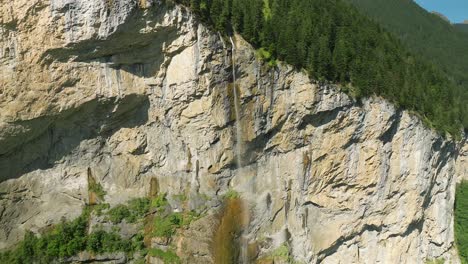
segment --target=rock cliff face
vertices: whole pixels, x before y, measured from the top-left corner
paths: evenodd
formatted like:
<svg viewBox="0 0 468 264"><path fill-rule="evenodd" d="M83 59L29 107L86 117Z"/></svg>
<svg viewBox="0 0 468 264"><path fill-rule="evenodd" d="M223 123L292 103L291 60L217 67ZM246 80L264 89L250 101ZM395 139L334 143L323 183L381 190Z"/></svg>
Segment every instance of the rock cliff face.
<svg viewBox="0 0 468 264"><path fill-rule="evenodd" d="M148 195L151 179L157 179L160 191L172 194L187 193L190 208L199 206L198 194L217 198L232 188L239 192L247 209L247 219L243 239L257 248L254 259L288 241L294 259L306 263L420 263L430 259L443 258L456 263L453 228L453 207L457 172L466 174L467 162L458 152L456 144L444 139L425 127L419 119L379 98L370 98L358 103L332 85L320 85L287 65L270 68L256 58L254 50L237 35L231 43L205 27L186 8L149 0L20 0L10 1L0 0L0 226L0 248L7 248L20 240L27 229L35 231L59 221L63 217L71 219L79 215L82 205L88 202L88 178L90 174L107 190L106 201L114 205L135 197ZM177 252L192 263L209 263L214 261L211 241L214 234L199 230L215 231L210 224L217 221L207 216L188 229L185 249ZM219 204L213 202L208 211L217 212Z"/></svg>

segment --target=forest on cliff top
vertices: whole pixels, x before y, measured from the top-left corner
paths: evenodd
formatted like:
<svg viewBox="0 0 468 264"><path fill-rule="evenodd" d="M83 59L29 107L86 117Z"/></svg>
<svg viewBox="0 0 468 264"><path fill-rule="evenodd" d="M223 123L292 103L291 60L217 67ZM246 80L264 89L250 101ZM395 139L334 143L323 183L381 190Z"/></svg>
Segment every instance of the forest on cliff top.
<svg viewBox="0 0 468 264"><path fill-rule="evenodd" d="M440 131L448 132L454 135L460 135L461 129L468 128L468 93L460 79L448 74L444 69L432 61L409 50L398 38L345 1L338 0L175 0L189 7L206 23L226 35L238 33L258 49L260 55L272 65L278 60L294 65L298 69L304 69L314 78L321 81L328 81L341 84L342 88L358 98L374 95L383 96L400 107L414 112L421 116L426 123Z"/></svg>
<svg viewBox="0 0 468 264"><path fill-rule="evenodd" d="M430 13L411 0L347 0L365 14L381 25L400 39L410 51L429 60L445 71L449 75L458 83L468 87L468 35L461 31L463 26L451 24L434 13Z"/></svg>

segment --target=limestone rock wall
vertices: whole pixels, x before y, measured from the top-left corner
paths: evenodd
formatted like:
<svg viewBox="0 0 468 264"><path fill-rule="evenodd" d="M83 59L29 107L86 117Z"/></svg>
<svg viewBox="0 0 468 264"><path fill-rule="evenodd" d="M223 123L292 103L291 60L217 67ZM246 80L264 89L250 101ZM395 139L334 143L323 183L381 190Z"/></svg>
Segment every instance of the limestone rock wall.
<svg viewBox="0 0 468 264"><path fill-rule="evenodd" d="M157 1L113 0L18 0L12 1L0 0L0 210L0 248L6 248L17 242L27 230L37 231L62 219L76 217L87 200L87 178L90 171L107 192L106 200L114 205L134 197L147 195L152 177L158 179L160 190L169 194L188 193L190 204L196 207L195 193L215 198L230 189L236 189L249 206L249 224L247 236L250 243L262 241L258 249L260 255L288 241L295 259L307 263L421 263L429 259L444 258L454 263L458 261L454 250L453 211L456 177L467 169L466 159L459 159L458 146L425 127L419 119L380 98L370 98L358 103L332 85L320 85L287 65L270 68L256 58L254 50L237 35L234 39L236 48L234 54L230 43L205 27L185 8ZM210 261L209 249L201 260L194 250L182 253L195 264ZM192 231L195 235L208 236L198 241L209 240L210 233ZM238 115L234 110L236 102L240 105Z"/></svg>

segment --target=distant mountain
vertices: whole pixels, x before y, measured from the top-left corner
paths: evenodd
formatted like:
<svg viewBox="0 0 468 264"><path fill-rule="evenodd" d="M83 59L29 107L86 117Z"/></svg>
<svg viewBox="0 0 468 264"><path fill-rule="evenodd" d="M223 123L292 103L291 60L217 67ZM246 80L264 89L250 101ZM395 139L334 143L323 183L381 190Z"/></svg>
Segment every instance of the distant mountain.
<svg viewBox="0 0 468 264"><path fill-rule="evenodd" d="M346 0L352 3L360 10L365 13L388 30L397 35L404 44L412 51L420 54L440 66L450 75L454 78L458 84L462 84L468 91L468 34L464 34L462 30L468 32L468 25L458 25L455 27L448 23L439 15L429 13L411 0Z"/></svg>
<svg viewBox="0 0 468 264"><path fill-rule="evenodd" d="M466 33L468 33L468 20L466 20L462 23L460 23L454 24L455 27L460 30Z"/></svg>
<svg viewBox="0 0 468 264"><path fill-rule="evenodd" d="M431 13L438 16L447 22L450 23L450 20L447 18L449 17L447 17L441 13L434 11L431 12Z"/></svg>

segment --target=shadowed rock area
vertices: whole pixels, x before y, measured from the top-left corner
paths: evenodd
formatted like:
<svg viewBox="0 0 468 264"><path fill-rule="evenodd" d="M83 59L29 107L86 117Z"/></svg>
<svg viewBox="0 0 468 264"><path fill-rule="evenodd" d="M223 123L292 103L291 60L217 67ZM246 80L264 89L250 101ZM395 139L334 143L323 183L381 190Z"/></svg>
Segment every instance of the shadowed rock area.
<svg viewBox="0 0 468 264"><path fill-rule="evenodd" d="M121 99L110 98L102 100L96 99L82 104L76 109L70 109L62 112L56 116L45 116L30 120L16 122L7 124L8 128L3 136L4 153L0 156L0 170L2 174L1 181L17 177L39 169L44 170L53 167L54 163L66 156L84 140L99 137L102 141L118 129L135 127L147 123L148 97L139 95L131 95Z"/></svg>

